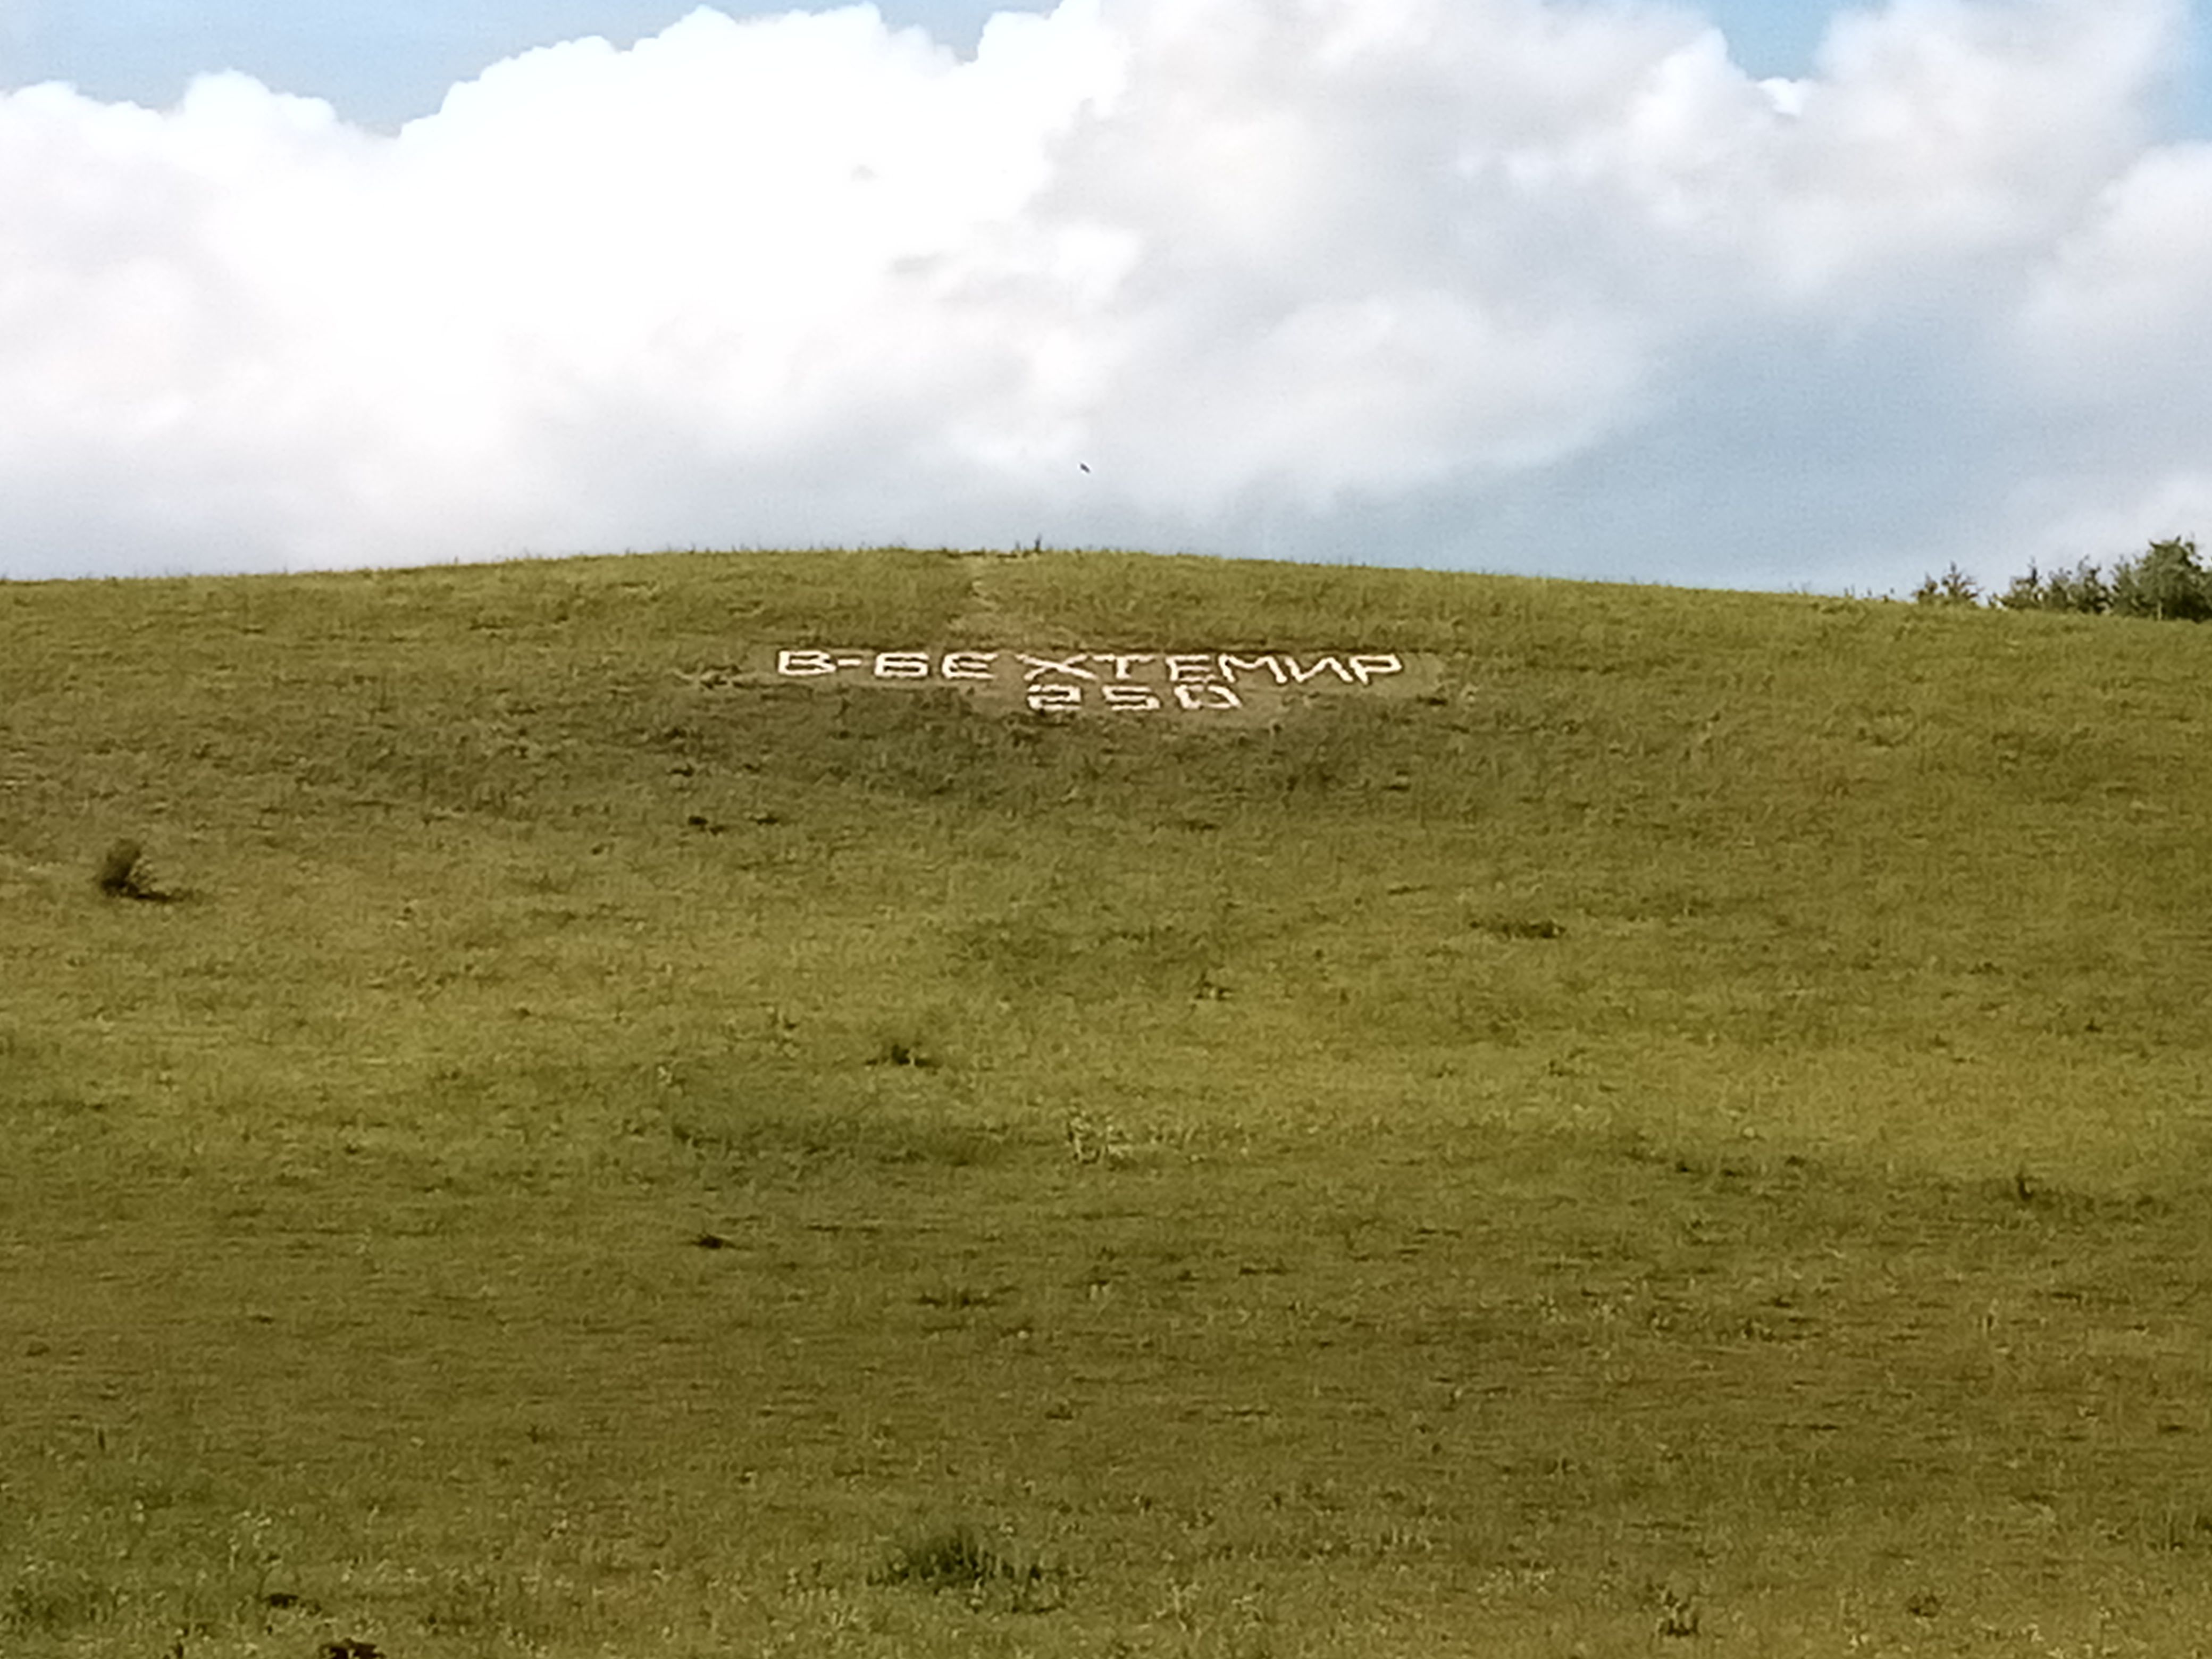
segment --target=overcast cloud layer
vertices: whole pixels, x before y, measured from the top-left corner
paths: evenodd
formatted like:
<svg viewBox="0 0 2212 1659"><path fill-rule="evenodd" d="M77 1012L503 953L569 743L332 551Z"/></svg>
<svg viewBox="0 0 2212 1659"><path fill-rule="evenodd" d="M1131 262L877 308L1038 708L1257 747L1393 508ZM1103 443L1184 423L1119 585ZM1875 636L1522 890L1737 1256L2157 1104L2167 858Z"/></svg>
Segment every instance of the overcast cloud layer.
<svg viewBox="0 0 2212 1659"><path fill-rule="evenodd" d="M1106 544L1522 569L1744 586L1901 587L1953 559L1990 578L2212 523L2212 146L2156 143L2147 123L2186 31L2180 0L1905 0L1838 20L1809 79L1754 82L1693 9L1538 0L1066 0L1049 15L996 17L969 59L860 9L740 21L703 9L626 52L585 40L501 63L392 136L235 76L204 78L169 112L99 103L54 85L0 94L0 574L16 576L392 563L672 545Z"/></svg>

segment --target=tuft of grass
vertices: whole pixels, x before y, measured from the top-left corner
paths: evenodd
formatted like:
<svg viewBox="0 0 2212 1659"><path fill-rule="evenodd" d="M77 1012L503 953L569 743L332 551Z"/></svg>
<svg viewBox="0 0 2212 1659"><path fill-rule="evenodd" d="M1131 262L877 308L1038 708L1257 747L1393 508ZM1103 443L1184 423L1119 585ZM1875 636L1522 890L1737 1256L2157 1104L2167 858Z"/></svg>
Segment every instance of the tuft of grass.
<svg viewBox="0 0 2212 1659"><path fill-rule="evenodd" d="M1654 1633L1664 1638L1680 1639L1699 1636L1703 1623L1702 1609L1692 1595L1674 1585L1657 1586L1654 1595L1659 1607Z"/></svg>
<svg viewBox="0 0 2212 1659"><path fill-rule="evenodd" d="M943 1062L939 1049L921 1039L909 1036L890 1036L882 1039L870 1056L868 1065L929 1070L939 1066Z"/></svg>
<svg viewBox="0 0 2212 1659"><path fill-rule="evenodd" d="M112 1615L118 1598L113 1587L79 1569L44 1565L22 1571L0 1596L0 1628L27 1635L65 1637L101 1623Z"/></svg>
<svg viewBox="0 0 2212 1659"><path fill-rule="evenodd" d="M879 1576L883 1583L914 1586L933 1591L981 1587L1010 1573L1008 1565L983 1529L971 1522L957 1521L915 1534L894 1544Z"/></svg>
<svg viewBox="0 0 2212 1659"><path fill-rule="evenodd" d="M2154 1547L2168 1551L2212 1552L2212 1504L2168 1503L2161 1506L2148 1531Z"/></svg>
<svg viewBox="0 0 2212 1659"><path fill-rule="evenodd" d="M1012 1611L1048 1612L1061 1604L1060 1581L1063 1576L997 1533L964 1518L925 1527L894 1542L875 1576L875 1583L938 1593L957 1592L977 1602L1002 1597Z"/></svg>
<svg viewBox="0 0 2212 1659"><path fill-rule="evenodd" d="M1565 928L1552 919L1510 916L1477 918L1473 924L1477 930L1504 939L1528 940L1555 940L1565 937Z"/></svg>
<svg viewBox="0 0 2212 1659"><path fill-rule="evenodd" d="M161 887L146 858L141 842L126 837L112 842L96 862L93 880L95 889L106 897L153 903L171 903L188 896L184 891Z"/></svg>
<svg viewBox="0 0 2212 1659"><path fill-rule="evenodd" d="M126 838L112 842L97 862L94 879L96 889L109 897L143 900L164 897L153 884L140 842Z"/></svg>

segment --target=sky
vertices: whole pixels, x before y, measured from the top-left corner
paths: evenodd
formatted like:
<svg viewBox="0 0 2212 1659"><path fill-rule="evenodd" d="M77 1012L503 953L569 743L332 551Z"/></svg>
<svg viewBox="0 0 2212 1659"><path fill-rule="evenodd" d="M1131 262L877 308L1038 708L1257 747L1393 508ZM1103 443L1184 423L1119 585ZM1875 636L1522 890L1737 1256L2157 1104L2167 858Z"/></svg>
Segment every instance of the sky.
<svg viewBox="0 0 2212 1659"><path fill-rule="evenodd" d="M799 12L629 0L0 0L0 579L299 569L685 547L1103 546L1817 592L1899 592L1954 562L1988 581L2212 530L2212 0L909 0Z"/></svg>

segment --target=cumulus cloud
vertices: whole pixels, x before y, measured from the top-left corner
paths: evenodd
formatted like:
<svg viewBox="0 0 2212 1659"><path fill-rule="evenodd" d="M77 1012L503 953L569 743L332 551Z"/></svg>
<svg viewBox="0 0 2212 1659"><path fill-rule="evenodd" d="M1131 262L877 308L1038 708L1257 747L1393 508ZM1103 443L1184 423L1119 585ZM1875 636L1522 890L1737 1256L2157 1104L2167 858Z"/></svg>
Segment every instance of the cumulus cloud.
<svg viewBox="0 0 2212 1659"><path fill-rule="evenodd" d="M98 103L58 85L0 93L0 574L297 567L681 544L1116 543L1769 584L1894 586L1951 558L1986 567L2118 550L2211 505L2212 462L2189 442L2212 413L2212 151L2155 143L2146 117L2186 21L2178 0L1905 0L1839 17L1808 79L1755 81L1693 8L1556 0L1065 0L1048 15L1000 14L967 58L865 8L739 21L705 9L626 51L581 40L501 62L392 135L233 74L203 77L168 111Z"/></svg>

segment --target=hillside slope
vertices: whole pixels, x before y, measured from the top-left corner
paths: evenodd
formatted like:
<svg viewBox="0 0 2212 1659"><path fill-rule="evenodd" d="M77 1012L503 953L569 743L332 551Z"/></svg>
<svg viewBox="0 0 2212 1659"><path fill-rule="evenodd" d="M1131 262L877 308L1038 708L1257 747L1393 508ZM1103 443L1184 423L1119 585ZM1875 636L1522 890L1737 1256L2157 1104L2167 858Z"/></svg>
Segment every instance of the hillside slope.
<svg viewBox="0 0 2212 1659"><path fill-rule="evenodd" d="M0 586L0 1626L9 1653L298 1651L356 1637L402 1655L720 1652L1550 1653L1697 1636L1718 1651L1996 1650L2027 1638L2176 1644L2212 1614L2212 1244L2208 1034L2205 635L2196 629L1856 602L1101 555L890 553L647 557L283 579ZM1399 658L1422 671L1385 695L1328 673L1244 719L1210 708L1034 714L1013 699L774 672L779 651L1020 657ZM94 867L127 836L166 902L102 897Z"/></svg>

